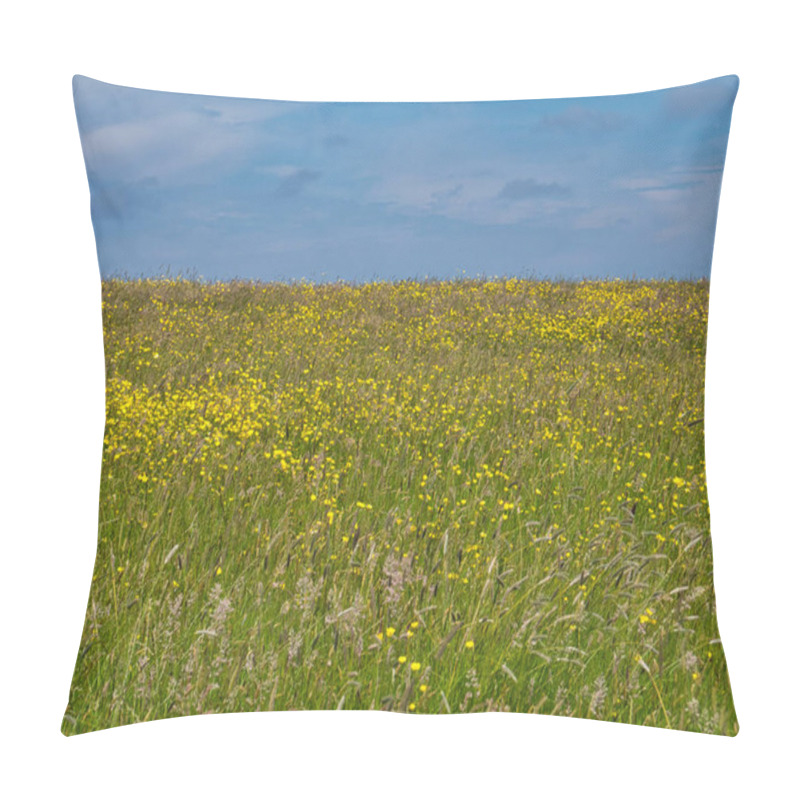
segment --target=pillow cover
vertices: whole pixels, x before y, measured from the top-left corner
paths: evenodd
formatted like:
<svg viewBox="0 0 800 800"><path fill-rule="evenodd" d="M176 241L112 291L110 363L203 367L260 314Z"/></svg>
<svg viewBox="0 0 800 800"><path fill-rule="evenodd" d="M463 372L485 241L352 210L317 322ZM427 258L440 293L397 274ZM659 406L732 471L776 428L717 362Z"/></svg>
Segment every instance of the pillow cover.
<svg viewBox="0 0 800 800"><path fill-rule="evenodd" d="M716 618L704 448L704 370L710 267L722 173L737 79L734 75L678 88L629 95L557 100L412 103L296 102L236 99L131 89L76 76L73 86L101 272L107 396L96 566L62 732L68 735L157 718L231 711L305 709L381 709L412 713L537 712L731 735L738 729Z"/></svg>

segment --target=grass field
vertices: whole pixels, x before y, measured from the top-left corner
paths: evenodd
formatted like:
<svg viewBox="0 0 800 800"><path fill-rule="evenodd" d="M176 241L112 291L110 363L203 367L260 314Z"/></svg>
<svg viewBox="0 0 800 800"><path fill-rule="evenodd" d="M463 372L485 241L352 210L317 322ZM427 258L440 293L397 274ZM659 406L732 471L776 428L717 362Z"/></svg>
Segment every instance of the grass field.
<svg viewBox="0 0 800 800"><path fill-rule="evenodd" d="M70 734L156 718L202 713L276 709L383 709L415 713L518 711L604 719L733 735L738 730L715 615L703 438L703 394L708 282L546 282L512 279L321 285L105 280L102 286L108 396L97 563L63 732Z"/></svg>

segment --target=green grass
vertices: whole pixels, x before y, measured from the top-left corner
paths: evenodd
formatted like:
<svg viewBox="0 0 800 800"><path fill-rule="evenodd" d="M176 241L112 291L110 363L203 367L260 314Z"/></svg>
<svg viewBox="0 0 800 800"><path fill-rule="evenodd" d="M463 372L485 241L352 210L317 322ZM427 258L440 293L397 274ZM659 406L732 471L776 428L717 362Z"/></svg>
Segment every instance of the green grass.
<svg viewBox="0 0 800 800"><path fill-rule="evenodd" d="M312 285L111 280L102 284L108 390L97 563L63 731L72 734L145 720L190 714L273 709L383 709L419 713L514 711L577 716L734 735L738 731L715 614L703 441L703 387L708 291L707 282L546 282L511 280Z"/></svg>

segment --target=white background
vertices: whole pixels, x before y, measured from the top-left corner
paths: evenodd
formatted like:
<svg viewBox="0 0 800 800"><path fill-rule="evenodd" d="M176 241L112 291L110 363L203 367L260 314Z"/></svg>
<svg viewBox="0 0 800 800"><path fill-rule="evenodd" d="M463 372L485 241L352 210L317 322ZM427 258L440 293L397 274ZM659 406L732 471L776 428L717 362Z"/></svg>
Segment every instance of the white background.
<svg viewBox="0 0 800 800"><path fill-rule="evenodd" d="M3 14L0 274L2 545L0 551L3 762L0 783L7 797L261 796L498 797L525 795L628 797L788 796L795 793L798 716L797 630L798 515L797 346L797 80L789 2L516 2L237 2L16 3ZM99 279L84 171L69 83L74 73L139 88L293 100L487 100L611 94L670 87L732 73L741 76L725 172L712 274L706 410L707 454L718 615L742 731L733 739L578 720L520 715L478 715L450 718L343 712L244 714L154 722L66 739L59 730L78 646L94 559L103 418L103 368Z"/></svg>

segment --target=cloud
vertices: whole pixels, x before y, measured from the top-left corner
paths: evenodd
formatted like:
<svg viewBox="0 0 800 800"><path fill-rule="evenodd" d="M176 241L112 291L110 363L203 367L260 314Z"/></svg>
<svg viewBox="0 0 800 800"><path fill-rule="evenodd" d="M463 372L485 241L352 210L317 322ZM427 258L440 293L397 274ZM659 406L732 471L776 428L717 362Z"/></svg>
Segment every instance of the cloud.
<svg viewBox="0 0 800 800"><path fill-rule="evenodd" d="M615 184L619 188L640 193L646 193L668 191L681 191L690 189L698 186L705 185L706 181L702 180L682 180L676 181L666 177L637 177L624 179L616 181ZM701 175L704 173L695 173Z"/></svg>
<svg viewBox="0 0 800 800"><path fill-rule="evenodd" d="M722 171L723 171L721 166L691 166L687 167L672 168L671 172L676 174L697 175L721 175Z"/></svg>
<svg viewBox="0 0 800 800"><path fill-rule="evenodd" d="M279 184L276 190L276 194L280 197L287 198L296 196L307 187L311 183L319 179L322 173L318 171L303 168L297 170L283 179Z"/></svg>
<svg viewBox="0 0 800 800"><path fill-rule="evenodd" d="M555 182L543 183L534 179L510 180L503 187L497 196L500 199L515 201L533 198L563 198L571 195L569 188Z"/></svg>
<svg viewBox="0 0 800 800"><path fill-rule="evenodd" d="M666 183L661 185L645 186L636 189L633 191L644 192L676 190L684 190L701 185L702 181L684 181L682 182Z"/></svg>
<svg viewBox="0 0 800 800"><path fill-rule="evenodd" d="M639 176L614 181L614 185L630 197L637 197L632 201L635 205L641 197L656 203L663 209L668 209L670 214L681 214L681 209L694 208L699 203L712 202L713 190L718 184L718 176L710 172L706 173L700 172L696 173L679 170L658 174L648 177Z"/></svg>
<svg viewBox="0 0 800 800"><path fill-rule="evenodd" d="M134 90L80 78L75 82L75 103L81 125L82 139L88 167L104 180L134 182L152 174L166 186L216 182L221 174L229 174L251 159L254 152L274 143L276 138L274 131L263 126L266 121L291 115L305 108L305 104L280 101L256 101Z"/></svg>
<svg viewBox="0 0 800 800"><path fill-rule="evenodd" d="M575 129L598 132L609 131L615 131L622 127L624 120L622 115L612 112L602 112L579 105L573 105L560 112L544 116L540 122L540 127L560 130Z"/></svg>
<svg viewBox="0 0 800 800"><path fill-rule="evenodd" d="M464 188L464 183L459 183L459 184L449 189L431 193L431 199L435 202L442 202L456 198L463 194Z"/></svg>
<svg viewBox="0 0 800 800"><path fill-rule="evenodd" d="M134 181L148 175L175 180L216 160L228 165L242 159L245 152L253 144L253 132L248 128L226 124L219 118L203 112L181 111L156 118L111 124L99 128L86 135L84 142L88 168L111 179ZM196 180L196 174L190 174L190 180Z"/></svg>
<svg viewBox="0 0 800 800"><path fill-rule="evenodd" d="M295 112L301 110L304 104L281 101L259 101L235 100L228 98L210 98L196 110L209 117L214 118L227 125L238 126L256 124L279 118Z"/></svg>
<svg viewBox="0 0 800 800"><path fill-rule="evenodd" d="M604 205L584 212L576 216L571 227L576 230L591 230L612 229L631 225L630 210L627 206L613 205Z"/></svg>
<svg viewBox="0 0 800 800"><path fill-rule="evenodd" d="M381 180L377 178L364 197L365 202L381 206L386 214L399 214L404 216L445 219L479 226L510 225L561 212L564 206L564 198L573 196L570 189L557 183L544 183L536 181L506 181L494 176L490 170L458 174L450 172L440 177L412 173L396 174Z"/></svg>
<svg viewBox="0 0 800 800"><path fill-rule="evenodd" d="M472 200L477 193L476 189L479 182L470 181L466 192L464 182L454 185L452 176L438 176L408 172L398 173L375 174L374 185L368 192L366 198L368 202L387 204L408 213L446 213L453 208L459 206L465 196Z"/></svg>

